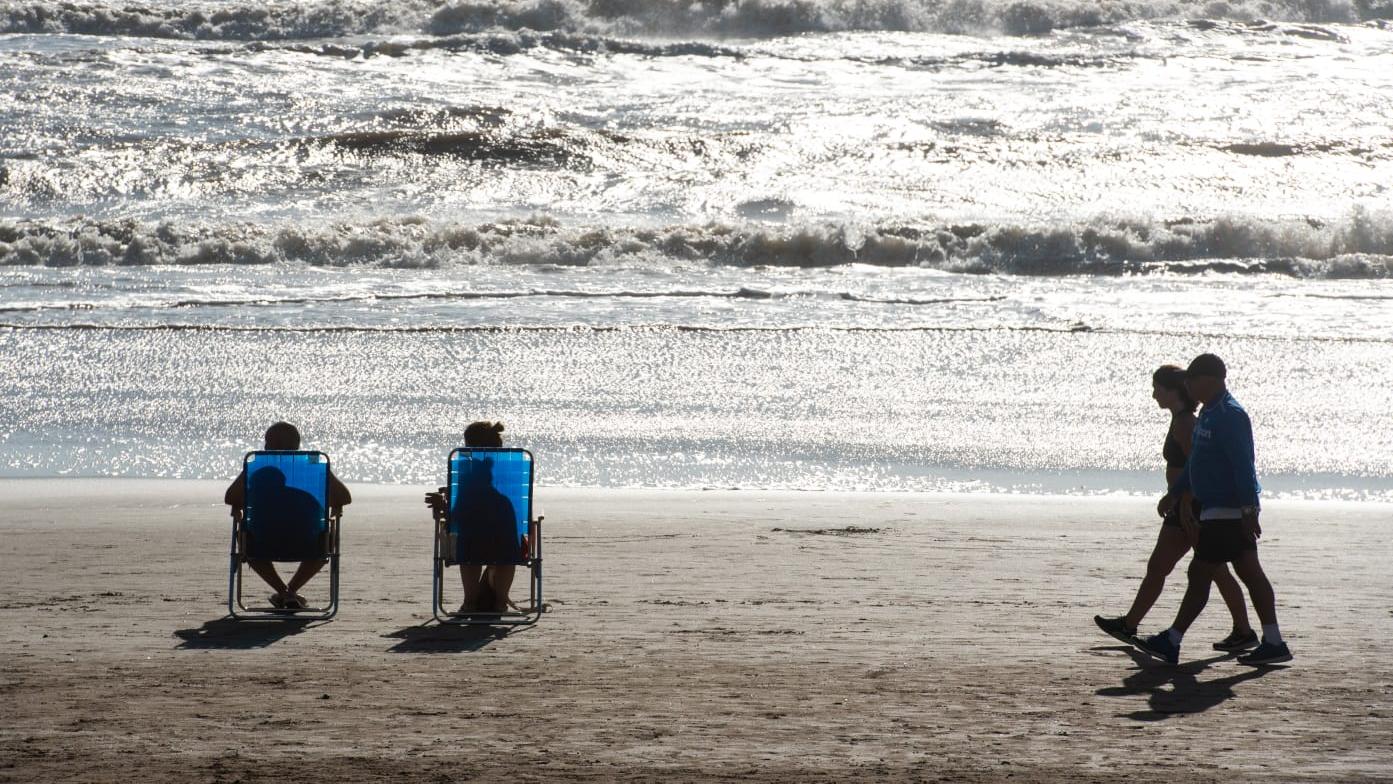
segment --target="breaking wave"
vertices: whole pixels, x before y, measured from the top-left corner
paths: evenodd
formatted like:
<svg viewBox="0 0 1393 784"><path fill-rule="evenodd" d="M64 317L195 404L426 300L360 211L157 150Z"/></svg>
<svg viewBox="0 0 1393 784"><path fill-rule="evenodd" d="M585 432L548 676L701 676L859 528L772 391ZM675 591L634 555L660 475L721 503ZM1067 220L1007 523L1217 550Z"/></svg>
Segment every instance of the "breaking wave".
<svg viewBox="0 0 1393 784"><path fill-rule="evenodd" d="M822 32L865 31L1040 34L1056 29L1113 25L1134 21L1199 18L1306 23L1344 23L1393 18L1393 0L949 0L932 4L920 0L529 0L394 0L372 4L363 0L322 0L316 3L267 2L122 4L39 1L10 3L0 11L0 33L105 35L198 40L266 41L407 33L446 35L504 30L560 31L601 35L676 37L684 36L754 38Z"/></svg>
<svg viewBox="0 0 1393 784"><path fill-rule="evenodd" d="M774 227L712 223L655 228L566 226L545 217L468 226L404 218L328 225L200 224L150 224L133 221L87 221L71 224L0 221L0 265L91 266L120 265L293 264L403 268L432 268L465 265L621 266L664 268L705 265L749 267L916 266L955 272L1053 276L1188 273L1274 274L1315 278L1393 278L1393 217L1356 210L1347 220L1330 223L1311 220L1274 221L1239 217L1177 221L1103 220L1056 226L996 225Z"/></svg>

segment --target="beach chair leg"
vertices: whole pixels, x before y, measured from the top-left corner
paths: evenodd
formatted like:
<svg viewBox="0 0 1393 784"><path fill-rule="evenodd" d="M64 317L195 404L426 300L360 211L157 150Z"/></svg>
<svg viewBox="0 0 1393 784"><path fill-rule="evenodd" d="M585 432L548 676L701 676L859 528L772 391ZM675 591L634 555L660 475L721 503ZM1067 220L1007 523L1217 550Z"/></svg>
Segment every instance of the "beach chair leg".
<svg viewBox="0 0 1393 784"><path fill-rule="evenodd" d="M243 620L259 617L256 613L249 613L243 600L244 582L244 574L243 561L239 558L234 560L230 582L229 613L234 619Z"/></svg>
<svg viewBox="0 0 1393 784"><path fill-rule="evenodd" d="M339 603L340 573L339 556L336 551L330 558L330 572L329 603L325 613L317 617L318 620L329 620L337 614Z"/></svg>
<svg viewBox="0 0 1393 784"><path fill-rule="evenodd" d="M446 624L453 623L443 609L443 591L444 569L440 549L440 535L437 531L434 536L432 587L431 593L432 599L432 615L438 623Z"/></svg>
<svg viewBox="0 0 1393 784"><path fill-rule="evenodd" d="M542 585L542 563L539 557L534 563L534 570L535 594L532 605L537 619L539 620L544 609Z"/></svg>
<svg viewBox="0 0 1393 784"><path fill-rule="evenodd" d="M239 564L235 552L230 558L228 585L227 603L229 616L237 618L236 603L237 593L236 589L237 575Z"/></svg>

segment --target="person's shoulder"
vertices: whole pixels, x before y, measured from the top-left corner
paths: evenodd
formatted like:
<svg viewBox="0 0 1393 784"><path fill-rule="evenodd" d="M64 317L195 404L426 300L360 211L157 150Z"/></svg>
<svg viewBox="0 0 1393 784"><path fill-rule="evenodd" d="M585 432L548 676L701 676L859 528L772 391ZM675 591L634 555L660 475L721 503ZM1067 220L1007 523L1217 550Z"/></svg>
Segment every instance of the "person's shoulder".
<svg viewBox="0 0 1393 784"><path fill-rule="evenodd" d="M1246 419L1248 416L1246 410L1232 394L1227 394L1222 401L1223 408L1225 412L1234 416Z"/></svg>

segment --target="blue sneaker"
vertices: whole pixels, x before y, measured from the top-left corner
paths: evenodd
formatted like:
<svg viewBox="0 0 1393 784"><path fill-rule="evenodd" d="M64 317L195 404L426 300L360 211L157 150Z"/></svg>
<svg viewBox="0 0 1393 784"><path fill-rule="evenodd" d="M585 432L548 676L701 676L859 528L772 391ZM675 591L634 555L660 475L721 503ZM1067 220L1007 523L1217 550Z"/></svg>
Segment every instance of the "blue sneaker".
<svg viewBox="0 0 1393 784"><path fill-rule="evenodd" d="M1180 646L1171 642L1168 632L1164 631L1143 639L1139 637L1133 644L1142 652L1153 658L1172 665L1177 665L1179 661Z"/></svg>
<svg viewBox="0 0 1393 784"><path fill-rule="evenodd" d="M1292 661L1293 657L1285 641L1275 644L1264 641L1257 648L1249 653L1238 657L1237 661L1242 664L1253 666L1264 666Z"/></svg>

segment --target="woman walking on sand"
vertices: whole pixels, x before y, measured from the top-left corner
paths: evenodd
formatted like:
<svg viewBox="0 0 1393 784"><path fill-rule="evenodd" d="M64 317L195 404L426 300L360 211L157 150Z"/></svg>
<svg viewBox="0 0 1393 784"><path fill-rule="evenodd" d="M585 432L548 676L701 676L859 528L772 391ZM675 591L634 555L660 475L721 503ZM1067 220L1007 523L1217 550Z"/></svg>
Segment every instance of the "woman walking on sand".
<svg viewBox="0 0 1393 784"><path fill-rule="evenodd" d="M1147 564L1146 574L1126 615L1113 618L1094 616L1099 629L1124 642L1135 644L1137 627L1159 597L1167 577L1198 538L1198 514L1193 498L1187 494L1163 520L1157 540ZM1163 449L1168 488L1182 472L1191 448L1197 405L1185 387L1185 371L1176 365L1163 365L1153 373L1153 398L1159 406L1171 412L1171 421ZM1249 622L1242 589L1227 567L1221 566L1213 578L1233 618L1233 628L1227 638L1213 644L1215 650L1233 652L1254 648L1259 641Z"/></svg>

